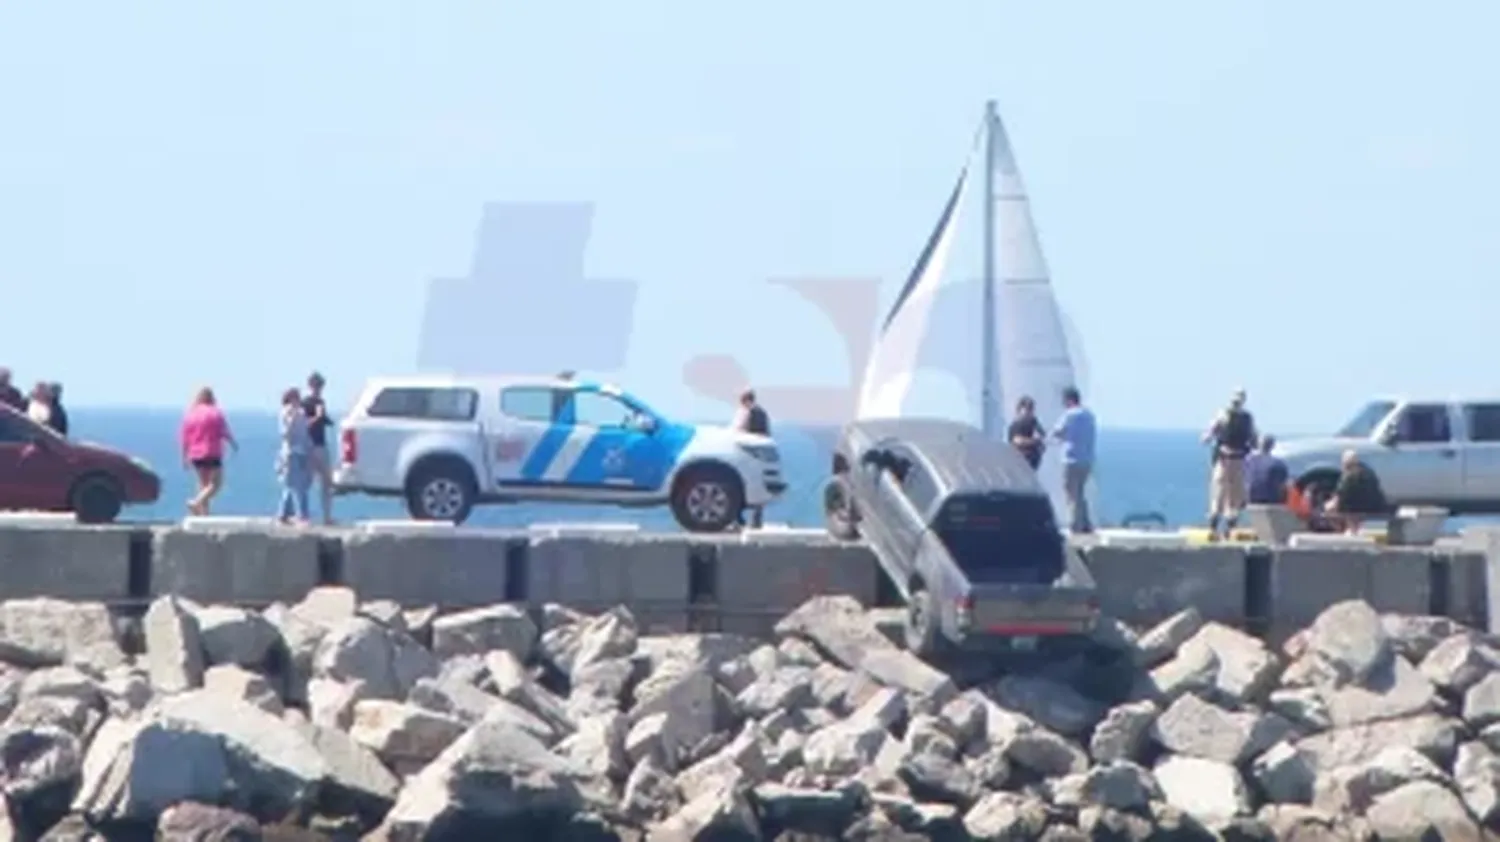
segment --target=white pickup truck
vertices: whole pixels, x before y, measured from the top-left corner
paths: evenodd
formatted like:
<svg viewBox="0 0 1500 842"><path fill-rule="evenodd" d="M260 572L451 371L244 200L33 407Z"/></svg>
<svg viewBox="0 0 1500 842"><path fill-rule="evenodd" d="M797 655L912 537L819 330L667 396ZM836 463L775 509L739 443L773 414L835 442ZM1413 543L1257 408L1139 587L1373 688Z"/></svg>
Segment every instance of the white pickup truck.
<svg viewBox="0 0 1500 842"><path fill-rule="evenodd" d="M721 531L735 525L744 507L766 505L786 491L778 451L772 439L722 427L675 423L613 386L549 377L468 377L437 375L371 380L341 427L340 460L333 479L337 492L405 497L412 518L463 522L476 504L535 501L647 506L670 505L679 524L693 532Z"/></svg>
<svg viewBox="0 0 1500 842"><path fill-rule="evenodd" d="M1455 400L1388 398L1369 402L1354 418L1332 437L1279 442L1274 453L1285 460L1290 476L1316 500L1326 499L1337 482L1342 452L1352 450L1377 475L1390 506L1427 505L1444 507L1455 515L1500 513L1500 398Z"/></svg>

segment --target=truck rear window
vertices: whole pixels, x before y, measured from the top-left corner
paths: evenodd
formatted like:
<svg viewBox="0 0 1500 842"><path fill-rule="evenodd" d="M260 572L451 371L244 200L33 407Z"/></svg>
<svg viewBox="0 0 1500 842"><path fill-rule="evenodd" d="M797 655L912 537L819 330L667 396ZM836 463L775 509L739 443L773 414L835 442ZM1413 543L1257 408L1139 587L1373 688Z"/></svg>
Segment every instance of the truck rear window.
<svg viewBox="0 0 1500 842"><path fill-rule="evenodd" d="M421 388L402 387L384 389L376 397L366 412L370 417L399 418L452 421L466 421L474 419L477 403L477 393L474 389L454 388Z"/></svg>
<svg viewBox="0 0 1500 842"><path fill-rule="evenodd" d="M1045 496L1002 493L956 496L944 503L934 522L933 529L958 565L973 582L1051 583L1063 574L1065 542L1056 524L1050 500Z"/></svg>

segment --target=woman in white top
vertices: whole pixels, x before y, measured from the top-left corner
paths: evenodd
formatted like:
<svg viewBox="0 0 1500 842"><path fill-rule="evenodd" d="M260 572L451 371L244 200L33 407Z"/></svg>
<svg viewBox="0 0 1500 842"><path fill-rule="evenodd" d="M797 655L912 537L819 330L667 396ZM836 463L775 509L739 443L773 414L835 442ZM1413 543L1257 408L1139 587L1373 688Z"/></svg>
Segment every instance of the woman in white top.
<svg viewBox="0 0 1500 842"><path fill-rule="evenodd" d="M51 389L46 383L37 383L30 394L27 406L27 416L40 425L50 427L52 419L51 400Z"/></svg>

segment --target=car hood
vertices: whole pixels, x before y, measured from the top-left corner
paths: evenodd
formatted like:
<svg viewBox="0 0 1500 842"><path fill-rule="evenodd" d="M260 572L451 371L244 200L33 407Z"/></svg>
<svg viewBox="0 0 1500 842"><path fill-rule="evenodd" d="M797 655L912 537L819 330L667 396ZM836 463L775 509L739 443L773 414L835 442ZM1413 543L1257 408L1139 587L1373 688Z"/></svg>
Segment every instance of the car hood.
<svg viewBox="0 0 1500 842"><path fill-rule="evenodd" d="M87 441L70 441L69 446L75 457L100 462L117 462L130 463L143 470L149 472L153 471L149 463L111 446L99 443Z"/></svg>
<svg viewBox="0 0 1500 842"><path fill-rule="evenodd" d="M1330 436L1277 442L1273 450L1273 454L1287 461L1300 461L1322 457L1327 457L1336 462L1343 451L1350 449L1360 450L1369 443L1367 439Z"/></svg>
<svg viewBox="0 0 1500 842"><path fill-rule="evenodd" d="M695 431L697 437L706 442L726 446L775 447L775 442L767 436L743 432L730 427L709 425L698 425Z"/></svg>

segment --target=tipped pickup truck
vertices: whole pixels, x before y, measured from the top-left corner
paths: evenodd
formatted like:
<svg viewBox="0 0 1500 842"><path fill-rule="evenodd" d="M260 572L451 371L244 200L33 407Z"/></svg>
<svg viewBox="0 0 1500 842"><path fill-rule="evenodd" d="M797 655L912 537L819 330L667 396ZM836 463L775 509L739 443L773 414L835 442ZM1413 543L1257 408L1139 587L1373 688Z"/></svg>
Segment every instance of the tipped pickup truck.
<svg viewBox="0 0 1500 842"><path fill-rule="evenodd" d="M844 427L835 451L832 477L824 493L827 530L840 540L864 539L906 604L905 643L915 653L928 657L953 650L1031 650L1043 642L1078 639L1093 632L1100 614L1094 578L1057 526L1049 498L1031 468L1011 446L991 441L974 427L945 420L903 419L859 421Z"/></svg>

